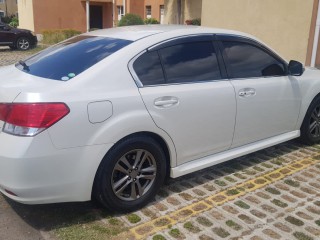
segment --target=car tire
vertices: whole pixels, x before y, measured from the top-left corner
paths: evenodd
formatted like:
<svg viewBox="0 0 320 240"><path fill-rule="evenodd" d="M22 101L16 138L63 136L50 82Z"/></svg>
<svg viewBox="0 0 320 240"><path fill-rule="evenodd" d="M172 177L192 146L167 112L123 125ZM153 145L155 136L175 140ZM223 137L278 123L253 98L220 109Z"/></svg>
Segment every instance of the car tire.
<svg viewBox="0 0 320 240"><path fill-rule="evenodd" d="M303 143L310 145L315 144L320 142L320 96L319 96L312 102L308 109L301 127L301 136L300 138Z"/></svg>
<svg viewBox="0 0 320 240"><path fill-rule="evenodd" d="M161 185L163 184L166 174L166 161L164 152L160 145L152 138L145 136L137 136L139 137L128 138L121 141L114 146L104 158L100 165L95 178L93 189L93 197L109 210L113 212L130 212L139 209L144 206L154 198Z"/></svg>
<svg viewBox="0 0 320 240"><path fill-rule="evenodd" d="M16 45L15 45L18 50L23 50L21 51L29 50L31 48L31 44L29 39L25 37L21 37L16 41Z"/></svg>

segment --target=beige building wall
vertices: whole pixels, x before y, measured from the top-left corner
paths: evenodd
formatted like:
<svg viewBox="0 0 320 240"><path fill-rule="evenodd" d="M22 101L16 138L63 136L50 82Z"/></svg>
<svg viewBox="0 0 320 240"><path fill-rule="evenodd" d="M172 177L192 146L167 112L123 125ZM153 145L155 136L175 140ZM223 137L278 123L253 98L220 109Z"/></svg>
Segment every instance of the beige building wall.
<svg viewBox="0 0 320 240"><path fill-rule="evenodd" d="M18 4L19 20L19 28L27 29L33 31L35 30L34 21L33 4L33 0L18 0Z"/></svg>
<svg viewBox="0 0 320 240"><path fill-rule="evenodd" d="M164 23L167 24L184 24L186 20L190 20L194 19L201 18L202 6L202 0L166 0L164 1L165 9L165 18ZM181 1L181 15L179 20L179 12L178 1ZM213 0L208 0L211 1L215 1Z"/></svg>
<svg viewBox="0 0 320 240"><path fill-rule="evenodd" d="M6 0L6 4L4 3L0 3L0 10L5 12L5 14L7 10L7 16L17 15L18 9L17 5L16 0Z"/></svg>
<svg viewBox="0 0 320 240"><path fill-rule="evenodd" d="M288 60L293 59L300 61L304 63L306 59L310 27L312 15L314 0L203 0L202 9L202 25L206 26L231 29L242 31L256 36L272 47Z"/></svg>

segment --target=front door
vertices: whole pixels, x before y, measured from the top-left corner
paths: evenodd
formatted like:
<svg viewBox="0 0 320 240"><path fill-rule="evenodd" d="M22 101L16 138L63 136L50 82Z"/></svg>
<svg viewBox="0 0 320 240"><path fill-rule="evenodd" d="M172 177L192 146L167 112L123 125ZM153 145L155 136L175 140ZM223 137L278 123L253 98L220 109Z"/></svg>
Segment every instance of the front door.
<svg viewBox="0 0 320 240"><path fill-rule="evenodd" d="M102 29L103 27L103 10L102 6L90 6L90 28L93 29Z"/></svg>
<svg viewBox="0 0 320 240"><path fill-rule="evenodd" d="M138 58L133 66L143 86L139 89L144 102L156 125L168 133L172 139L175 145L177 153L178 165L183 163L226 150L230 147L232 140L235 122L236 109L236 105L233 87L228 80L222 80L222 78L217 59L216 52L211 41L200 41L181 43L181 38L178 44L173 41L171 46L160 47L156 50L147 52Z"/></svg>
<svg viewBox="0 0 320 240"><path fill-rule="evenodd" d="M286 63L265 48L247 42L227 41L223 41L224 55L228 64L232 80L231 82L235 89L237 104L237 112L235 132L232 147L237 147L285 133L296 130L295 128L299 114L301 101L299 85L295 78L287 75Z"/></svg>
<svg viewBox="0 0 320 240"><path fill-rule="evenodd" d="M10 27L6 25L2 24L0 24L0 45L6 45L13 44L13 43L15 36L13 32L12 32Z"/></svg>

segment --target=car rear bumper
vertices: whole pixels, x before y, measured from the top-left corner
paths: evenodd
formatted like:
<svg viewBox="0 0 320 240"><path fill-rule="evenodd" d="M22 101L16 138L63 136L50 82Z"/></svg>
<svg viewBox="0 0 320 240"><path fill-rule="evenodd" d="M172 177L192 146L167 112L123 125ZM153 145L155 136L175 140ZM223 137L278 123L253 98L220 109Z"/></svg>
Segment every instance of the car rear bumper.
<svg viewBox="0 0 320 240"><path fill-rule="evenodd" d="M57 149L52 146L51 139L45 131L34 138L12 136L0 132L0 141L1 145L0 154L0 192L12 199L19 202L29 204L36 204L79 201L86 201L91 199L91 192L95 174L101 160L113 144L108 144L80 147L64 149Z"/></svg>

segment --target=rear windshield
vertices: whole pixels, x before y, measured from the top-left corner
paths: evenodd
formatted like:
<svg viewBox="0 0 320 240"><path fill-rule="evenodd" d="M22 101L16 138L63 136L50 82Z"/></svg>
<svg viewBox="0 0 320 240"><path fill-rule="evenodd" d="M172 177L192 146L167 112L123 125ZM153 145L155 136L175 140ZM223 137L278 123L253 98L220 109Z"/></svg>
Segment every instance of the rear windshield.
<svg viewBox="0 0 320 240"><path fill-rule="evenodd" d="M32 75L55 80L67 81L75 77L84 71L108 56L131 43L133 41L93 36L77 36L49 48L30 58L25 61L21 61L15 65L20 70Z"/></svg>

